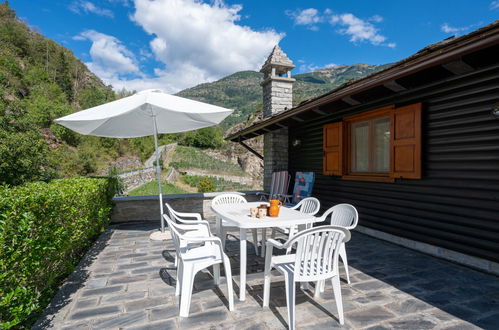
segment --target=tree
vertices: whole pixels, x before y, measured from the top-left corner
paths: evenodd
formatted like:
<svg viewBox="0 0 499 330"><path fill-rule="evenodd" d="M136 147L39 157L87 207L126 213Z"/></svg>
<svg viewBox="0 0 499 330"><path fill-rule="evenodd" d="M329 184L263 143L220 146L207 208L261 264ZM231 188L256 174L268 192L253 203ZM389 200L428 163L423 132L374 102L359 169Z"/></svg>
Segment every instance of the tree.
<svg viewBox="0 0 499 330"><path fill-rule="evenodd" d="M195 147L204 148L218 148L222 147L224 143L222 131L220 127L207 127L198 130L186 133L181 141L180 140L181 144Z"/></svg>
<svg viewBox="0 0 499 330"><path fill-rule="evenodd" d="M46 144L38 132L34 131L11 133L0 130L0 183L4 183L12 185L18 185L28 181L40 180L44 178L44 168L47 164L47 148Z"/></svg>

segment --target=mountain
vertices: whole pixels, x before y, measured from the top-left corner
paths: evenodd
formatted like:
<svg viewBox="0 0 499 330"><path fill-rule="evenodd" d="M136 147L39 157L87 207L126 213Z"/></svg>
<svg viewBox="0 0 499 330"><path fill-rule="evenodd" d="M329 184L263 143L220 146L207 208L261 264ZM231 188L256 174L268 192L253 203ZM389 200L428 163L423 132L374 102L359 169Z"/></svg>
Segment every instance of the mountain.
<svg viewBox="0 0 499 330"><path fill-rule="evenodd" d="M53 124L53 119L69 114L79 109L93 106L115 99L115 93L98 78L86 68L84 64L74 56L72 52L32 30L16 17L15 13L6 2L0 4L0 184L5 183L14 185L29 181L71 175L80 175L94 172L99 156L106 157L111 149L116 153L117 147L111 144L109 148L103 145L101 140L80 136L58 125Z"/></svg>
<svg viewBox="0 0 499 330"><path fill-rule="evenodd" d="M214 82L206 83L181 91L176 95L229 108L234 109L234 113L222 123L222 127L226 129L234 125L245 121L253 114L262 110L262 90L260 83L263 78L263 74L253 71L241 71L228 76ZM391 64L379 65L356 64L354 65L341 65L320 69L307 73L295 75L296 81L293 88L293 104L296 105L302 101L327 92L353 79L358 79L379 71L384 69Z"/></svg>

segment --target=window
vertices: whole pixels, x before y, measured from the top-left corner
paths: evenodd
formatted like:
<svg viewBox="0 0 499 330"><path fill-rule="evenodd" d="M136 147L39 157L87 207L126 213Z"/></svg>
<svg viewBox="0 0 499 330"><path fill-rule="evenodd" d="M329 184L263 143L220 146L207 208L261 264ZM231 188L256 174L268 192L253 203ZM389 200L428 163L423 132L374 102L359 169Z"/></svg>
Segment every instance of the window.
<svg viewBox="0 0 499 330"><path fill-rule="evenodd" d="M355 122L351 124L350 137L351 172L356 173L388 173L390 169L390 133L391 117L382 117L380 118L363 121Z"/></svg>
<svg viewBox="0 0 499 330"><path fill-rule="evenodd" d="M346 179L354 179L384 181L391 181L395 178L421 178L421 138L420 134L421 118L421 104L415 104L398 108L391 106L344 118L343 121L330 124L324 126L324 174L341 176Z"/></svg>

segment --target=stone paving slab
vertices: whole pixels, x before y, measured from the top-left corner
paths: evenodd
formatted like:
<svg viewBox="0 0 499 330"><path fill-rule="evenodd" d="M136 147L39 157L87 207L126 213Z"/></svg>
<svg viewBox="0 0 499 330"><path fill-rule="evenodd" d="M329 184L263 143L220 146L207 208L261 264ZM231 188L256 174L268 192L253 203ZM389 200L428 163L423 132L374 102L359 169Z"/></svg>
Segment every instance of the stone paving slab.
<svg viewBox="0 0 499 330"><path fill-rule="evenodd" d="M40 319L35 324L34 329L233 329L287 329L287 313L283 277L275 276L272 283L270 308L262 308L264 259L254 255L253 245L248 244L248 275L247 298L245 302L238 301L239 265L239 242L232 236L227 243L228 254L231 261L235 294L235 311L229 312L226 296L226 279L222 277L221 286L215 286L210 270L201 272L196 276L189 318L179 318L178 313L179 302L175 294L176 270L173 263L174 250L171 242L149 241L149 234L156 229L157 223L144 223L112 226L102 234L74 272L70 275ZM347 284L341 266L343 304L345 312L345 325L339 326L335 303L330 282L322 296L314 300L313 292L297 288L296 309L297 329L319 329L330 328L353 329L499 329L499 278L438 259L354 232L347 246L351 284Z"/></svg>

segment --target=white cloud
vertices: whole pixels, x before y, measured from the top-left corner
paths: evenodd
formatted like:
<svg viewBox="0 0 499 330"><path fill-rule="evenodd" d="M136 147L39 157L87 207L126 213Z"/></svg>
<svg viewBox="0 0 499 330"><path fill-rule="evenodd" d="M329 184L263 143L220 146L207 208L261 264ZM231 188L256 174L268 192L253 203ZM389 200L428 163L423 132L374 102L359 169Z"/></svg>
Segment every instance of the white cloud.
<svg viewBox="0 0 499 330"><path fill-rule="evenodd" d="M313 63L307 63L303 60L301 59L297 61L300 65L299 64L298 69L299 73L305 73L315 71L319 69L323 69L332 68L338 66L338 65L334 63L330 63L323 65L317 65Z"/></svg>
<svg viewBox="0 0 499 330"><path fill-rule="evenodd" d="M491 2L490 5L490 9L493 10L498 9L499 7L499 0L495 0Z"/></svg>
<svg viewBox="0 0 499 330"><path fill-rule="evenodd" d="M347 14L332 15L329 22L333 25L337 25L344 26L344 28L339 29L338 32L350 36L350 41L354 43L364 42L368 42L376 46L387 46L392 48L396 46L396 44L392 42L388 44L384 42L388 39L383 35L379 33L379 29L369 22L361 19L350 13L345 13ZM382 17L378 17L377 21Z"/></svg>
<svg viewBox="0 0 499 330"><path fill-rule="evenodd" d="M455 33L457 34L464 31L468 30L470 27L471 26L465 27L453 27L448 24L449 23L445 23L441 25L441 31L445 32L446 33Z"/></svg>
<svg viewBox="0 0 499 330"><path fill-rule="evenodd" d="M332 10L328 8L324 10L323 14L320 14L318 10L314 8L309 8L304 10L286 11L286 15L292 18L295 25L303 25L310 29L315 31L319 29L318 24L328 21L332 26L337 25L345 27L337 30L338 33L348 35L350 36L350 41L354 43L367 42L377 46L384 46L392 48L396 47L396 43L392 42L386 43L387 38L383 35L379 33L379 29L373 24L383 22L383 17L379 15L374 15L366 20L363 20L350 13L340 14L334 14Z"/></svg>
<svg viewBox="0 0 499 330"><path fill-rule="evenodd" d="M271 30L257 31L237 24L242 7L238 5L229 6L217 0L210 4L203 3L197 0L135 0L135 11L130 18L152 36L148 48L140 47L137 55L132 54L119 40L114 37L90 30L72 38L78 40L87 39L93 41L90 51L91 61L86 65L108 84L112 84L115 89L140 90L151 88L158 88L170 93L202 83L212 81L241 70L258 70L274 47L284 35ZM137 63L137 59L144 61L155 58L159 63L151 75L143 74Z"/></svg>
<svg viewBox="0 0 499 330"><path fill-rule="evenodd" d="M155 59L161 63L163 67L155 69L155 76L151 77L129 80L121 78L110 81L115 88L125 87L129 89L159 88L169 92L173 92L205 82L212 81L241 70L258 70L272 49L284 35L271 30L255 31L248 27L237 24L242 6L238 5L226 5L221 1L214 1L211 5L195 0L135 0L135 11L131 16L132 20L153 37L149 45Z"/></svg>
<svg viewBox="0 0 499 330"><path fill-rule="evenodd" d="M314 8L308 8L308 9L292 11L288 10L284 13L290 17L293 18L295 26L296 25L313 25L319 23L323 21L323 19L319 14L318 10Z"/></svg>
<svg viewBox="0 0 499 330"><path fill-rule="evenodd" d="M90 70L97 75L107 83L118 80L127 75L142 75L136 62L135 57L118 39L112 36L100 33L93 30L87 30L72 39L79 40L89 40L93 43L89 51L92 61L86 63Z"/></svg>
<svg viewBox="0 0 499 330"><path fill-rule="evenodd" d="M119 3L126 7L130 7L130 0L108 0L109 2L114 3Z"/></svg>
<svg viewBox="0 0 499 330"><path fill-rule="evenodd" d="M330 63L325 65L324 64L324 68L332 68L337 66L339 65L334 63Z"/></svg>
<svg viewBox="0 0 499 330"><path fill-rule="evenodd" d="M112 18L115 16L111 10L97 7L96 5L89 1L79 0L75 0L77 1L73 1L69 7L70 10L78 14L85 13L92 13L100 16L104 16Z"/></svg>
<svg viewBox="0 0 499 330"><path fill-rule="evenodd" d="M369 17L369 21L370 21L374 22L379 23L383 21L383 17L382 17L379 15L376 15L372 16L370 19Z"/></svg>
<svg viewBox="0 0 499 330"><path fill-rule="evenodd" d="M298 67L298 71L301 73L311 72L316 70L320 68L321 67L312 63L310 64L302 64Z"/></svg>

